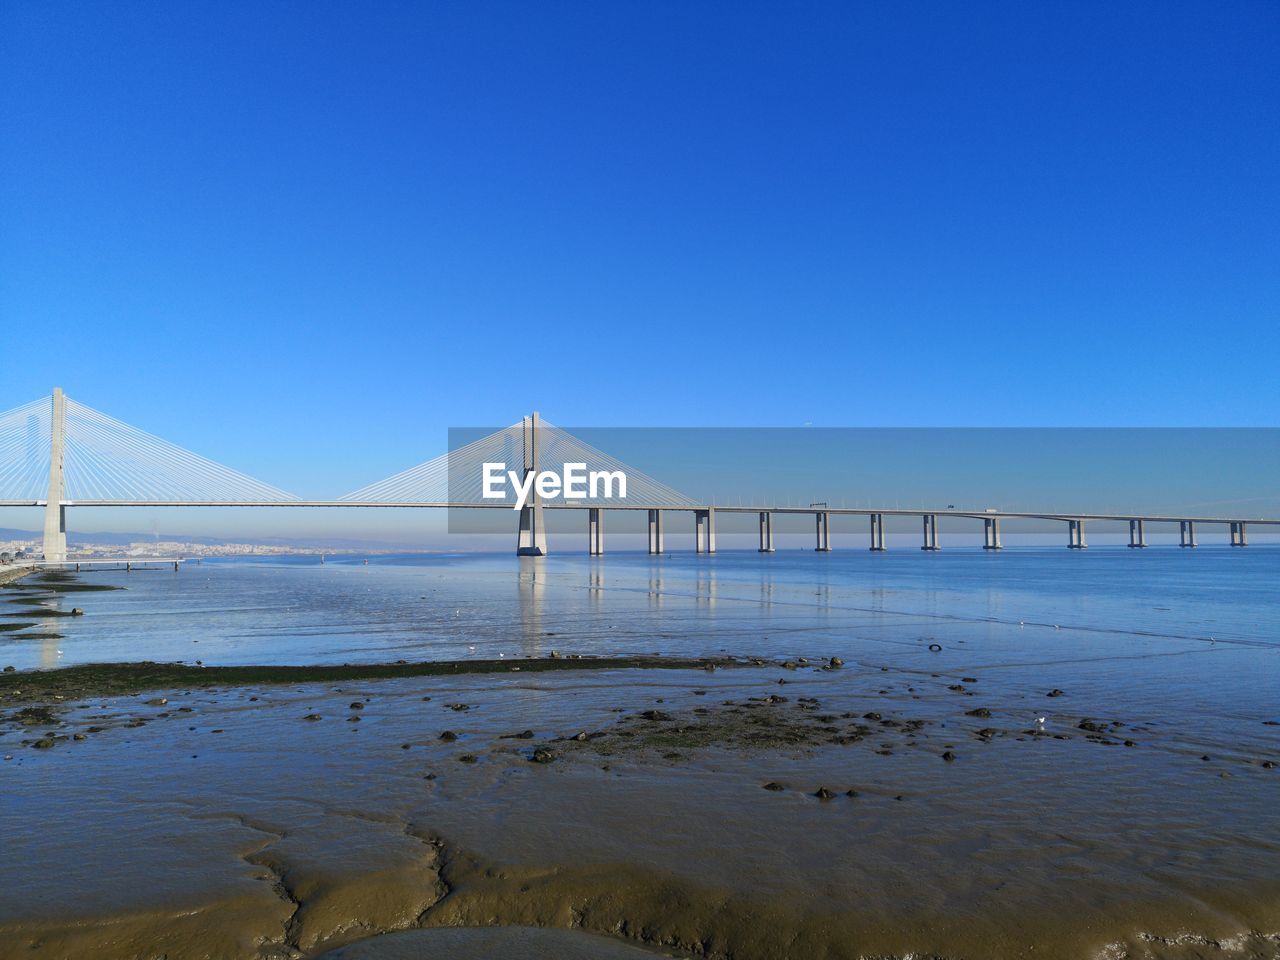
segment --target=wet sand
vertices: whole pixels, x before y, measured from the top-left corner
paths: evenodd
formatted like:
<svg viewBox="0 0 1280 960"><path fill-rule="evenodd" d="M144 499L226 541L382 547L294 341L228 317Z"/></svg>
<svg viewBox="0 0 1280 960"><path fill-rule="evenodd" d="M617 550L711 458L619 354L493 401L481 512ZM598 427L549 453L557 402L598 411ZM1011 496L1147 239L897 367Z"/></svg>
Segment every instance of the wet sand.
<svg viewBox="0 0 1280 960"><path fill-rule="evenodd" d="M1275 662L1276 651L1235 643L1185 645L1172 656L1197 656L1195 670L1151 669L1172 655L1166 643L1134 658L1133 682L1117 687L1113 670L1050 624L1047 646L1024 658L1004 658L925 632L865 656L756 656L741 642L722 657L588 657L566 648L536 657L289 667L135 663L0 672L0 838L0 957L197 958L627 956L746 958L968 957L1126 958L1277 957L1280 945L1280 705L1271 694L1224 702L1205 693ZM101 586L43 575L0 594L15 613L39 607L35 630L48 630Z"/></svg>
<svg viewBox="0 0 1280 960"><path fill-rule="evenodd" d="M0 887L0 957L307 957L388 931L425 927L521 925L588 931L679 955L745 958L894 956L1019 957L1273 956L1280 945L1278 728L1263 716L1244 720L1229 738L1210 738L1195 724L1152 719L1144 708L1094 702L1086 689L1023 689L1015 678L800 659L724 669L614 668L397 677L172 689L8 706L3 709L3 829L11 860L24 868ZM358 957L414 955L387 952L371 941Z"/></svg>

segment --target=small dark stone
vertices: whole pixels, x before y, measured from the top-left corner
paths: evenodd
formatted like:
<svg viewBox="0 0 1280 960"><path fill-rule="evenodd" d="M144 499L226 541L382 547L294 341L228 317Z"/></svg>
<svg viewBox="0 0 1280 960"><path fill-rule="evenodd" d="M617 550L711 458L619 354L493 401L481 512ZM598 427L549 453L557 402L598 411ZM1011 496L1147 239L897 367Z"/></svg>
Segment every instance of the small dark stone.
<svg viewBox="0 0 1280 960"><path fill-rule="evenodd" d="M705 672L714 672L716 668L714 664L707 663L704 667Z"/></svg>
<svg viewBox="0 0 1280 960"><path fill-rule="evenodd" d="M829 661L829 666L835 668L841 667L844 665L844 661L839 656L832 656Z"/></svg>
<svg viewBox="0 0 1280 960"><path fill-rule="evenodd" d="M763 785L763 789L776 792L785 790L786 789L784 785L775 781L771 781Z"/></svg>
<svg viewBox="0 0 1280 960"><path fill-rule="evenodd" d="M819 788L813 795L815 797L821 800L829 800L834 798L835 794L824 786Z"/></svg>
<svg viewBox="0 0 1280 960"><path fill-rule="evenodd" d="M401 745L401 749L404 750L408 750L412 747L409 743L405 743Z"/></svg>
<svg viewBox="0 0 1280 960"><path fill-rule="evenodd" d="M33 742L32 747L36 749L47 749L52 748L55 744L55 740L50 737L43 737Z"/></svg>
<svg viewBox="0 0 1280 960"><path fill-rule="evenodd" d="M352 710L363 710L365 707L365 703L358 701L350 703L349 708Z"/></svg>
<svg viewBox="0 0 1280 960"><path fill-rule="evenodd" d="M362 719L358 716L351 716L347 718L347 722L358 723Z"/></svg>
<svg viewBox="0 0 1280 960"><path fill-rule="evenodd" d="M1271 769L1275 768L1276 764L1274 761L1266 760L1261 762L1261 766L1266 769Z"/></svg>
<svg viewBox="0 0 1280 960"><path fill-rule="evenodd" d="M322 719L321 715L316 713L312 713L307 715L302 719L309 721L318 721Z"/></svg>
<svg viewBox="0 0 1280 960"><path fill-rule="evenodd" d="M864 720L865 719L876 721L881 720L881 714L874 712L869 712L863 715Z"/></svg>
<svg viewBox="0 0 1280 960"><path fill-rule="evenodd" d="M942 645L935 643L930 643L928 649L932 652L940 652L942 649Z"/></svg>
<svg viewBox="0 0 1280 960"><path fill-rule="evenodd" d="M542 747L535 749L531 757L531 762L542 764L552 763L555 759L555 754L549 749Z"/></svg>
<svg viewBox="0 0 1280 960"><path fill-rule="evenodd" d="M450 730L445 730L440 734L438 739L447 742L452 742L458 740L456 733Z"/></svg>
<svg viewBox="0 0 1280 960"><path fill-rule="evenodd" d="M964 715L982 718L988 718L992 715L990 710L984 707L980 707L966 712L966 714Z"/></svg>
<svg viewBox="0 0 1280 960"><path fill-rule="evenodd" d="M456 712L468 711L470 708L468 704L462 703L455 703L451 704L447 704L448 708Z"/></svg>
<svg viewBox="0 0 1280 960"><path fill-rule="evenodd" d="M12 665L8 665L3 668L3 673L11 673L16 672L16 667Z"/></svg>
<svg viewBox="0 0 1280 960"><path fill-rule="evenodd" d="M671 720L671 716L659 710L647 710L640 714L641 718L651 721L667 721Z"/></svg>
<svg viewBox="0 0 1280 960"><path fill-rule="evenodd" d="M83 741L87 738L85 734L81 733L75 733L73 736L73 740L79 741Z"/></svg>
<svg viewBox="0 0 1280 960"><path fill-rule="evenodd" d="M1056 688L1054 688L1045 695L1050 698L1054 698L1059 697L1063 695L1063 690Z"/></svg>
<svg viewBox="0 0 1280 960"><path fill-rule="evenodd" d="M961 680L964 683L974 683L978 682L977 678L969 677L962 677Z"/></svg>
<svg viewBox="0 0 1280 960"><path fill-rule="evenodd" d="M955 760L955 754L951 751L948 750L941 755L942 759L947 762L951 762Z"/></svg>
<svg viewBox="0 0 1280 960"><path fill-rule="evenodd" d="M478 761L476 755L470 754L462 754L457 759L458 761L464 763L474 763Z"/></svg>
<svg viewBox="0 0 1280 960"><path fill-rule="evenodd" d="M856 797L860 794L854 789L850 789L846 791L845 795L852 798Z"/></svg>

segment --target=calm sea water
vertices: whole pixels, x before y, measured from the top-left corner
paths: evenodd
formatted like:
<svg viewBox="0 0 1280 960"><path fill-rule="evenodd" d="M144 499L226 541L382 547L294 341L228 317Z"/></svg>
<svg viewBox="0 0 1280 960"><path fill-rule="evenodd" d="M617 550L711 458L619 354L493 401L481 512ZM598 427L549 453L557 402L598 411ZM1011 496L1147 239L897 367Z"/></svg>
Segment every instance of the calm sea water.
<svg viewBox="0 0 1280 960"><path fill-rule="evenodd" d="M996 555L979 551L922 552L722 552L714 556L615 553L598 559L567 553L535 561L507 555L385 556L369 558L208 561L174 570L84 572L80 581L124 587L118 591L61 593L46 600L49 609L83 608L84 617L40 617L39 609L9 604L5 617L34 623L23 631L0 633L0 659L21 669L140 659L218 664L355 662L540 656L553 649L586 654L654 653L691 655L832 656L873 661L922 656L936 642L949 662L962 652L973 666L1072 662L1110 665L1115 677L1131 676L1139 661L1148 676L1188 678L1204 668L1202 653L1233 651L1233 656L1213 658L1229 676L1218 681L1274 699L1280 640L1280 548L1236 549L1008 549Z"/></svg>

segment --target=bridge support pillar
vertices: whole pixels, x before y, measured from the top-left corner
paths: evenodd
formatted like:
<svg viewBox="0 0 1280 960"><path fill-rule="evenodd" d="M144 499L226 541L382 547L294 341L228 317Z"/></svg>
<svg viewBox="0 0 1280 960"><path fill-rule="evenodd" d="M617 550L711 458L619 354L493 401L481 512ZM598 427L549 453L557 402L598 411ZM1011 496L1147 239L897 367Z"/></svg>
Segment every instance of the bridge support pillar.
<svg viewBox="0 0 1280 960"><path fill-rule="evenodd" d="M870 516L870 523L871 541L870 550L874 552L881 552L886 551L883 514L873 512Z"/></svg>
<svg viewBox="0 0 1280 960"><path fill-rule="evenodd" d="M772 513L762 510L759 514L759 548L758 552L775 552L774 538L772 524Z"/></svg>
<svg viewBox="0 0 1280 960"><path fill-rule="evenodd" d="M715 519L714 508L709 508L705 510L695 510L695 553L703 553L714 554L716 550L715 529Z"/></svg>
<svg viewBox="0 0 1280 960"><path fill-rule="evenodd" d="M1001 550L1002 546L1000 530L1000 521L998 517L988 517L984 519L984 550Z"/></svg>
<svg viewBox="0 0 1280 960"><path fill-rule="evenodd" d="M1230 545L1233 547L1243 547L1248 545L1247 530L1247 524L1243 521L1230 522Z"/></svg>
<svg viewBox="0 0 1280 960"><path fill-rule="evenodd" d="M1189 521L1185 520L1180 522L1180 546L1184 548L1193 548L1197 546L1194 521Z"/></svg>
<svg viewBox="0 0 1280 960"><path fill-rule="evenodd" d="M52 403L51 458L43 537L44 560L52 562L64 562L67 558L65 507L62 502L65 495L64 453L65 439L65 397L60 387L54 389Z"/></svg>
<svg viewBox="0 0 1280 960"><path fill-rule="evenodd" d="M1128 546L1131 548L1143 548L1147 547L1145 535L1145 521L1141 519L1131 519L1129 522L1129 528L1130 538Z"/></svg>
<svg viewBox="0 0 1280 960"><path fill-rule="evenodd" d="M517 556L547 556L547 545L541 505L529 504L522 508L520 512L518 544Z"/></svg>
<svg viewBox="0 0 1280 960"><path fill-rule="evenodd" d="M542 512L535 484L531 486L529 499L520 512L517 556L546 556L547 544ZM539 415L536 411L523 421L523 437L524 477L537 474L540 425Z"/></svg>
<svg viewBox="0 0 1280 960"><path fill-rule="evenodd" d="M588 515L589 555L596 556L604 555L604 536L601 512L600 508L588 508Z"/></svg>
<svg viewBox="0 0 1280 960"><path fill-rule="evenodd" d="M936 551L940 550L937 526L937 516L932 514L925 514L923 517L923 544L921 549L927 551Z"/></svg>
<svg viewBox="0 0 1280 960"><path fill-rule="evenodd" d="M815 512L816 552L829 552L831 548L830 542L829 515L826 511Z"/></svg>
<svg viewBox="0 0 1280 960"><path fill-rule="evenodd" d="M648 512L648 552L653 555L664 553L664 542L661 511L651 508Z"/></svg>
<svg viewBox="0 0 1280 960"><path fill-rule="evenodd" d="M1087 548L1087 544L1085 536L1084 520L1068 520L1069 527L1068 531L1069 537L1068 547L1072 549L1082 549Z"/></svg>

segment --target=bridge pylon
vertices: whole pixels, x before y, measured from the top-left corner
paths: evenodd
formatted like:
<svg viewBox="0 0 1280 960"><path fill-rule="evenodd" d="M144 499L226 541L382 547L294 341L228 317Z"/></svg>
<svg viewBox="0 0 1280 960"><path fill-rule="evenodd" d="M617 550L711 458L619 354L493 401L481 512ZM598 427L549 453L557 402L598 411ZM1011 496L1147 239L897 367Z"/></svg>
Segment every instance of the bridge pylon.
<svg viewBox="0 0 1280 960"><path fill-rule="evenodd" d="M52 418L50 472L47 496L43 540L44 560L52 562L65 562L67 558L66 521L64 500L65 492L65 422L66 400L61 388L55 388L52 397Z"/></svg>
<svg viewBox="0 0 1280 960"><path fill-rule="evenodd" d="M529 493L525 504L520 511L517 556L544 556L548 553L542 506L538 500L537 484L540 420L538 412L534 411L531 417L523 418L522 424L524 475L526 480L532 475L535 481L529 484Z"/></svg>

